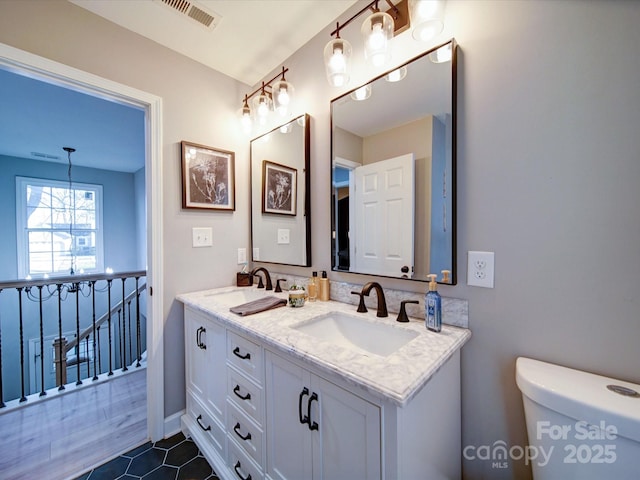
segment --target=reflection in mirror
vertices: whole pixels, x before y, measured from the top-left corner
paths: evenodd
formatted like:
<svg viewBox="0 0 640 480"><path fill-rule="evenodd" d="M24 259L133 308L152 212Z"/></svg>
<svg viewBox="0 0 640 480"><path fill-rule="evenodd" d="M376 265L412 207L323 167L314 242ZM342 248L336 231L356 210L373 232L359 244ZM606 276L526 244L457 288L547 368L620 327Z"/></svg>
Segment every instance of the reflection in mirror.
<svg viewBox="0 0 640 480"><path fill-rule="evenodd" d="M310 154L309 145L309 115L305 114L251 141L250 146L251 170L251 227L252 261L303 266L311 266L311 239L309 171Z"/></svg>
<svg viewBox="0 0 640 480"><path fill-rule="evenodd" d="M456 43L451 40L331 102L332 140L332 270L427 281L427 274L436 273L440 283L456 284L455 233L456 110Z"/></svg>

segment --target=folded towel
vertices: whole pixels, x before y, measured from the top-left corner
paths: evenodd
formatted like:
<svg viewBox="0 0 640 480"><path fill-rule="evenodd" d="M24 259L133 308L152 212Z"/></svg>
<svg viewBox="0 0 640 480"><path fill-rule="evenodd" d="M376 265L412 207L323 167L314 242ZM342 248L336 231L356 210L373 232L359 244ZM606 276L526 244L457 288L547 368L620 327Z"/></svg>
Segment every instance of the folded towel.
<svg viewBox="0 0 640 480"><path fill-rule="evenodd" d="M268 296L260 299L249 302L230 308L231 312L244 316L245 316L287 305L287 300L273 296Z"/></svg>

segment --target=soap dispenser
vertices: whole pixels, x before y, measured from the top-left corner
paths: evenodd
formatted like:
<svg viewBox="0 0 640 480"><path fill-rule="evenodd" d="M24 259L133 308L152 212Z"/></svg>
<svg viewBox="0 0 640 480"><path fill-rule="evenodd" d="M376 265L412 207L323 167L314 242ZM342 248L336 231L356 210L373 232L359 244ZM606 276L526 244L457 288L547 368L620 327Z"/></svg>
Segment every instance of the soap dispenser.
<svg viewBox="0 0 640 480"><path fill-rule="evenodd" d="M425 296L425 314L426 328L437 333L441 331L441 298L437 290L436 275L433 274L428 275L429 280L429 290Z"/></svg>

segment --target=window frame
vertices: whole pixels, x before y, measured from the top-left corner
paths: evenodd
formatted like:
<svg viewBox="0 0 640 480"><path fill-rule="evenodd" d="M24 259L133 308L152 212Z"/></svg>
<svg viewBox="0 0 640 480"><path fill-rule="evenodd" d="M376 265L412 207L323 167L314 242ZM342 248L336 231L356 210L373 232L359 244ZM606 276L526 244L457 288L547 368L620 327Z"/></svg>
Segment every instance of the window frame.
<svg viewBox="0 0 640 480"><path fill-rule="evenodd" d="M45 274L38 273L32 274L29 270L29 232L27 214L27 185L55 188L69 189L69 181L30 177L16 176L16 223L18 278L36 278L65 276L70 273L56 272L49 272ZM85 269L83 273L98 273L104 271L103 207L103 185L78 182L72 182L71 187L73 191L81 189L92 191L95 195L96 215L95 235L96 239L96 267L92 269ZM51 228L51 232L63 230ZM75 233L79 231L74 228Z"/></svg>

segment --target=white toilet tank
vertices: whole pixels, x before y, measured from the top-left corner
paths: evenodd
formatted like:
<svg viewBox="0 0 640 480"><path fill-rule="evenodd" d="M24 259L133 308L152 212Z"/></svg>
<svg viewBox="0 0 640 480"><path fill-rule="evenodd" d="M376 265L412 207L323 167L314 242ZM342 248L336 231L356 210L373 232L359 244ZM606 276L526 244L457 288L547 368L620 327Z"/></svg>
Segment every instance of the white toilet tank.
<svg viewBox="0 0 640 480"><path fill-rule="evenodd" d="M570 480L610 479L623 480L640 479L640 385L567 368L531 359L521 357L516 360L516 382L523 395L529 445L527 449L535 480Z"/></svg>

